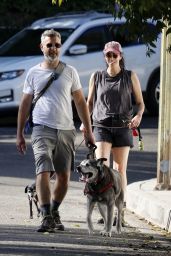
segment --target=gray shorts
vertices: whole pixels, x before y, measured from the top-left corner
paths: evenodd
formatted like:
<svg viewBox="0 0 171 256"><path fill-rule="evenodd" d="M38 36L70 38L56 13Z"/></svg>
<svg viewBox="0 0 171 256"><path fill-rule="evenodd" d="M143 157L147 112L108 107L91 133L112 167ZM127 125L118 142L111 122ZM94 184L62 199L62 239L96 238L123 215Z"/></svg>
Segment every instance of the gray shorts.
<svg viewBox="0 0 171 256"><path fill-rule="evenodd" d="M94 133L96 143L97 142L102 142L100 141L108 142L112 144L112 147L119 147L130 146L132 149L133 145L133 139L132 130L128 128L110 128L94 127L93 133Z"/></svg>
<svg viewBox="0 0 171 256"><path fill-rule="evenodd" d="M60 130L47 127L47 126L40 125L33 127L33 131L31 137L33 151L34 153L36 169L36 174L38 174L46 171L51 172L65 172L74 169L75 144L76 132L75 130Z"/></svg>

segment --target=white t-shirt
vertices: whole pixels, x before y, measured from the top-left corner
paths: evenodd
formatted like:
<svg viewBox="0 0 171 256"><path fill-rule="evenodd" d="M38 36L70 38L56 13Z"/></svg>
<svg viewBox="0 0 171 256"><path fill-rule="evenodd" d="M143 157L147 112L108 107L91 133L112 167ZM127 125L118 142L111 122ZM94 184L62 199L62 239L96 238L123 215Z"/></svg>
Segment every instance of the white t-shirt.
<svg viewBox="0 0 171 256"><path fill-rule="evenodd" d="M73 115L72 108L72 97L71 93L82 88L78 74L75 68L67 64L62 73L58 79L52 82L50 86L42 96L38 100L33 111L33 123L45 125L52 128L59 129L67 130L74 129ZM25 80L23 92L26 94L34 95L34 98L36 98L38 94L46 85L53 71L51 69L47 69L43 68L38 64L29 70Z"/></svg>

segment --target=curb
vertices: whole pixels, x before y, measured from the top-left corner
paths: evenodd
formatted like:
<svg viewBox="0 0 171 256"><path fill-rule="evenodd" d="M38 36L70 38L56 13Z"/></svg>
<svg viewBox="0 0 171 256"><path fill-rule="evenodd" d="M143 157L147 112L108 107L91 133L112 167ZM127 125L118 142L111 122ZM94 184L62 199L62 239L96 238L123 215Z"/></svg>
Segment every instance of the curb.
<svg viewBox="0 0 171 256"><path fill-rule="evenodd" d="M162 191L154 190L155 185L157 181L156 179L152 179L150 180L142 181L133 183L127 186L127 208L131 211L140 216L144 218L148 221L164 229L169 232L171 232L171 200L170 191Z"/></svg>

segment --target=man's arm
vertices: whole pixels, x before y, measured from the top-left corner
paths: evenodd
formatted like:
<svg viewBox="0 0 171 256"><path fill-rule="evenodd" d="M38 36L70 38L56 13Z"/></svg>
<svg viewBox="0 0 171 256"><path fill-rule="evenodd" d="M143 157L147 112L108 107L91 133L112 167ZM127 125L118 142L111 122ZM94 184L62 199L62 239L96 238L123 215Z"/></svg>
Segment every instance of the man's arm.
<svg viewBox="0 0 171 256"><path fill-rule="evenodd" d="M22 154L24 154L26 150L26 145L24 135L24 130L25 124L29 115L32 102L33 96L34 95L27 94L23 94L23 95L20 106L19 107L18 115L17 126L17 139L16 144L18 151Z"/></svg>
<svg viewBox="0 0 171 256"><path fill-rule="evenodd" d="M90 142L94 144L95 143L93 133L92 135L92 131L91 124L90 115L86 102L83 94L82 89L79 89L72 94L75 105L79 116L85 128L85 136L86 142Z"/></svg>

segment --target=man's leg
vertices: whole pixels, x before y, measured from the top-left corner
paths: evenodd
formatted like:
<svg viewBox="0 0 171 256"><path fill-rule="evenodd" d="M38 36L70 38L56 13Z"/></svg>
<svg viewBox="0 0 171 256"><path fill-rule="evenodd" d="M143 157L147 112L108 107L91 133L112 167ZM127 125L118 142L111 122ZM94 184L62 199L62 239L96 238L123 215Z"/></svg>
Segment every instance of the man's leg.
<svg viewBox="0 0 171 256"><path fill-rule="evenodd" d="M50 172L43 172L39 174L38 173L36 180L36 189L40 205L40 207L43 219L42 222L41 226L39 227L37 231L40 232L53 232L55 227L55 224L53 219L51 215L50 202L51 198L50 185Z"/></svg>
<svg viewBox="0 0 171 256"><path fill-rule="evenodd" d="M67 192L70 178L70 171L65 171L67 172L56 173L56 178L53 188L52 196L52 200L59 202L62 202Z"/></svg>
<svg viewBox="0 0 171 256"><path fill-rule="evenodd" d="M39 174L38 173L36 180L36 189L38 196L40 205L49 204L50 204L51 193L50 190L50 172L43 172Z"/></svg>
<svg viewBox="0 0 171 256"><path fill-rule="evenodd" d="M61 222L59 213L58 209L64 198L67 192L70 178L70 171L66 171L66 172L57 173L56 175L56 179L54 185L52 194L51 211L53 217L55 221L56 227L56 229L60 230L64 230L64 226Z"/></svg>

